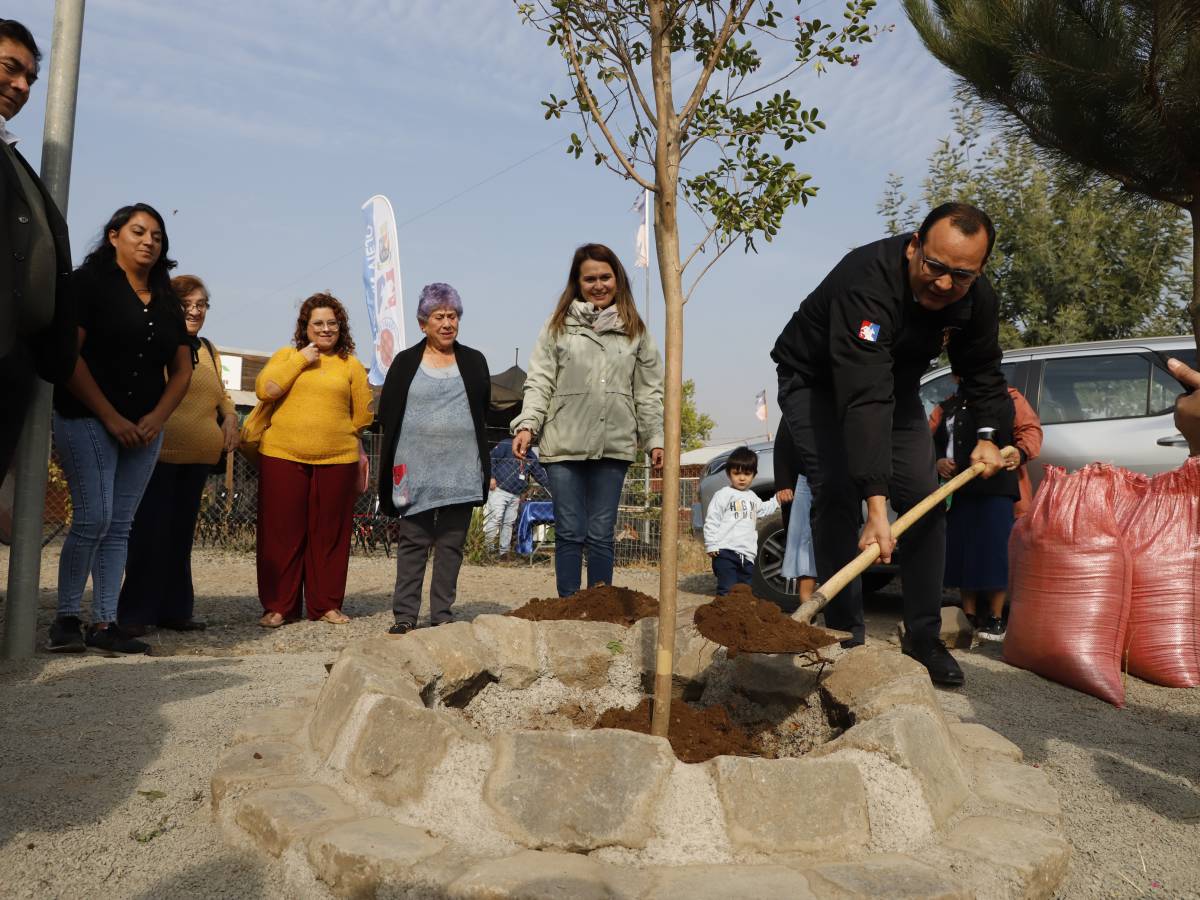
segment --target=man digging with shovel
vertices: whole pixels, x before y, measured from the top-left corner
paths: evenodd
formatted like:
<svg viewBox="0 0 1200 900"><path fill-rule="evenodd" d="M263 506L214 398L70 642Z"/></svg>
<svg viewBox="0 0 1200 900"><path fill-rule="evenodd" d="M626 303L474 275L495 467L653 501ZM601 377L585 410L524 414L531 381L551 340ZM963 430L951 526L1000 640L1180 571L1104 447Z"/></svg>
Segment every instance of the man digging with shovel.
<svg viewBox="0 0 1200 900"><path fill-rule="evenodd" d="M932 210L916 233L884 239L850 251L803 302L777 340L772 353L779 377L779 403L813 494L813 539L819 580L824 582L870 544L878 544L882 563L890 563L895 546L887 513L888 501L901 514L937 488L934 448L919 393L920 377L943 349L962 378L961 391L975 411L978 432L970 462L984 464L982 478L991 477L1003 464L992 437L1007 409L1005 381L1000 369L998 300L982 271L994 243L995 229L986 213L966 204L950 203ZM900 561L906 636L903 651L925 666L935 684L963 685L964 673L939 638L945 552L945 509L939 504L906 532ZM825 626L852 633L845 646L861 645L865 637L861 583L857 578L825 607ZM862 525L861 504L867 502L867 521Z"/></svg>

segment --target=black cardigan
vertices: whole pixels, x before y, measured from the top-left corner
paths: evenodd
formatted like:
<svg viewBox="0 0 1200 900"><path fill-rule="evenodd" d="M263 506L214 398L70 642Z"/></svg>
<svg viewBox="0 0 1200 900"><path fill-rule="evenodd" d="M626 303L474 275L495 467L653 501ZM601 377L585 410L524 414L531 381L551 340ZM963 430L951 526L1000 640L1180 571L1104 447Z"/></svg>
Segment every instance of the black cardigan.
<svg viewBox="0 0 1200 900"><path fill-rule="evenodd" d="M388 516L399 516L392 500L392 465L405 413L410 385L420 366L427 340L423 339L397 355L388 369L380 400L379 418L383 428L383 441L380 458L378 483L379 511ZM454 346L455 357L466 391L476 434L483 477L481 500L477 505L482 505L487 496L491 477L490 458L485 429L485 418L490 399L490 374L484 354L456 342Z"/></svg>

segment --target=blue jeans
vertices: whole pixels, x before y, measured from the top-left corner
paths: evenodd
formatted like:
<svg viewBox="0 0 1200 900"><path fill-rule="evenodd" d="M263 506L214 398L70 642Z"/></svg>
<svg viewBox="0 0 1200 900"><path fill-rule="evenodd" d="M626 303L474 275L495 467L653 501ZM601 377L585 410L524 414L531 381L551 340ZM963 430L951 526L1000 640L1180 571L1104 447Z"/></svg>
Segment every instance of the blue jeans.
<svg viewBox="0 0 1200 900"><path fill-rule="evenodd" d="M496 487L488 495L484 513L483 529L489 552L496 547L497 535L499 536L499 551L501 555L508 553L511 547L514 527L517 521L520 504L520 496Z"/></svg>
<svg viewBox="0 0 1200 900"><path fill-rule="evenodd" d="M557 590L560 597L569 597L580 590L584 546L588 557L588 587L612 583L614 551L614 537L618 506L629 462L611 459L545 463L554 508L555 522L555 566Z"/></svg>
<svg viewBox="0 0 1200 900"><path fill-rule="evenodd" d="M63 545L58 570L58 616L81 616L83 593L90 573L93 585L92 620L96 623L111 623L117 620L118 597L126 562L128 539L133 518L154 469L162 441L162 434L149 446L123 448L96 418L65 418L55 414L53 421L53 435L72 500L72 524Z"/></svg>
<svg viewBox="0 0 1200 900"><path fill-rule="evenodd" d="M717 596L727 595L735 584L751 585L754 571L754 561L731 549L720 549L717 556L711 558L712 569L717 581Z"/></svg>

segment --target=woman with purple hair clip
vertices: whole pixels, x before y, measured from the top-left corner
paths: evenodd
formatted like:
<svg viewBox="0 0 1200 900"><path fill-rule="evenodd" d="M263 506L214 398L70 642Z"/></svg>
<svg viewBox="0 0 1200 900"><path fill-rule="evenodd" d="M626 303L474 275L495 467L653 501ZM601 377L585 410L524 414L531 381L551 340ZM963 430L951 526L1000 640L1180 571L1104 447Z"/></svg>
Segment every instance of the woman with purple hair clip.
<svg viewBox="0 0 1200 900"><path fill-rule="evenodd" d="M456 341L463 310L458 292L447 283L432 283L421 289L416 318L425 338L396 356L389 368L381 396L379 416L384 432L378 490L381 512L399 518L396 551L397 573L393 599L394 624L388 633L402 635L415 628L421 603L421 590L430 547L435 551L430 592L430 623L433 627L451 621L464 544L474 508L485 502L490 478L490 460L485 433L485 415L490 397L490 374L483 354Z"/></svg>

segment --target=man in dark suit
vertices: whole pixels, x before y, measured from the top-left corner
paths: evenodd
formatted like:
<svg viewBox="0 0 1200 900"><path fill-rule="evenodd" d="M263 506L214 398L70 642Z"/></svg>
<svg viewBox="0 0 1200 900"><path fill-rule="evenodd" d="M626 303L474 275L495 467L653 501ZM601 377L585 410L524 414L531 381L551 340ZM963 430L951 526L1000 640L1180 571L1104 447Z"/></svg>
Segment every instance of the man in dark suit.
<svg viewBox="0 0 1200 900"><path fill-rule="evenodd" d="M71 262L67 227L64 218L35 171L14 147L17 139L7 127L24 106L37 76L41 54L29 30L16 20L0 19L0 390L0 481L9 470L37 376L54 383L66 380L73 371L77 355L77 328L68 286Z"/></svg>

